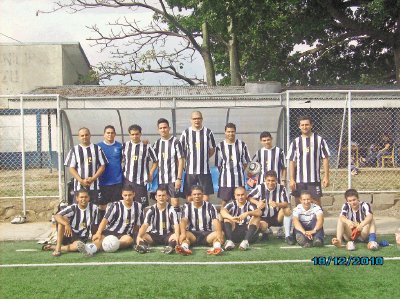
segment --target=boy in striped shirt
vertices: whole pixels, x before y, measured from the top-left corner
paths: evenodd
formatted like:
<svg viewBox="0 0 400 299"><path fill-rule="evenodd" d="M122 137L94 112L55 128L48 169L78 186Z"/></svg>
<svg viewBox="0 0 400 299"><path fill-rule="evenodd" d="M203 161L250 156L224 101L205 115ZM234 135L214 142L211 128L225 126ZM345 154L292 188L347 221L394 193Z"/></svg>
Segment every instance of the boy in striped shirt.
<svg viewBox="0 0 400 299"><path fill-rule="evenodd" d="M235 246L234 242L241 242L239 246L240 250L247 250L249 247L249 242L254 242L256 238L260 220L261 210L257 208L247 200L247 196L244 187L237 187L234 192L235 200L228 203L225 207L221 207L221 215L223 219L223 224L226 238L225 247L224 245L225 250L232 250Z"/></svg>
<svg viewBox="0 0 400 299"><path fill-rule="evenodd" d="M168 203L168 190L162 187L158 187L155 198L156 198L157 203L151 206L147 211L142 226L140 227L136 241L136 250L140 253L144 253L149 252L148 245L165 245L163 252L167 254L172 253L179 239L180 232L178 215L173 206Z"/></svg>
<svg viewBox="0 0 400 299"><path fill-rule="evenodd" d="M215 165L217 166L220 173L219 178L219 185L218 196L222 201L221 206L223 206L234 198L234 191L236 187L245 186L245 175L244 170L249 162L250 160L247 145L242 141L236 138L236 125L232 123L228 123L225 127L225 140L219 143L216 148L215 159Z"/></svg>
<svg viewBox="0 0 400 299"><path fill-rule="evenodd" d="M98 210L97 206L89 202L90 200L88 191L84 189L79 189L76 194L76 203L66 207L57 213L54 217L57 223L57 242L55 246L47 244L43 246L43 250L53 250L52 255L56 257L60 256L62 252L78 252L78 242L86 242L92 233L97 229L98 221Z"/></svg>

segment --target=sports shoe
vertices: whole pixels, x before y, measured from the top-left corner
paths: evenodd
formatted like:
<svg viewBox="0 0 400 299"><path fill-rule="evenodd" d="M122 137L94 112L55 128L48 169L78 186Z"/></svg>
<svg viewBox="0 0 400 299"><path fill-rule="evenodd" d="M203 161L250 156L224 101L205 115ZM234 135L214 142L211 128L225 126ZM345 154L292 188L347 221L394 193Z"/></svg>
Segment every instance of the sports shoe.
<svg viewBox="0 0 400 299"><path fill-rule="evenodd" d="M353 241L348 241L346 245L346 249L349 251L354 251L356 249L355 242Z"/></svg>
<svg viewBox="0 0 400 299"><path fill-rule="evenodd" d="M228 251L230 250L233 250L235 248L235 244L230 240L228 240L225 242L224 249Z"/></svg>
<svg viewBox="0 0 400 299"><path fill-rule="evenodd" d="M171 254L173 252L174 248L170 246L165 246L162 252L165 254Z"/></svg>
<svg viewBox="0 0 400 299"><path fill-rule="evenodd" d="M220 255L223 251L223 249L219 247L217 248L212 248L207 250L207 254L210 255Z"/></svg>
<svg viewBox="0 0 400 299"><path fill-rule="evenodd" d="M293 245L295 244L295 240L294 240L293 236L289 236L285 238L286 243L289 245Z"/></svg>
<svg viewBox="0 0 400 299"><path fill-rule="evenodd" d="M282 239L285 238L285 233L283 227L279 227L277 231L276 236L278 239Z"/></svg>
<svg viewBox="0 0 400 299"><path fill-rule="evenodd" d="M322 239L320 238L316 238L318 237L314 238L313 242L313 246L316 247L323 247L324 244Z"/></svg>
<svg viewBox="0 0 400 299"><path fill-rule="evenodd" d="M135 250L139 253L144 254L150 252L150 250L148 246L146 245L136 245Z"/></svg>
<svg viewBox="0 0 400 299"><path fill-rule="evenodd" d="M305 236L303 234L299 233L297 233L296 236L296 241L300 246L305 247L305 244L309 244L308 243Z"/></svg>
<svg viewBox="0 0 400 299"><path fill-rule="evenodd" d="M176 245L175 248L175 252L182 255L187 256L192 254L192 251L190 249L186 249L180 245Z"/></svg>
<svg viewBox="0 0 400 299"><path fill-rule="evenodd" d="M239 249L244 251L248 249L249 248L249 244L248 240L244 240L240 243L239 248Z"/></svg>
<svg viewBox="0 0 400 299"><path fill-rule="evenodd" d="M77 241L77 247L78 251L84 255L84 256L89 257L93 256L93 253L89 250L88 249L86 245L86 244L81 241Z"/></svg>

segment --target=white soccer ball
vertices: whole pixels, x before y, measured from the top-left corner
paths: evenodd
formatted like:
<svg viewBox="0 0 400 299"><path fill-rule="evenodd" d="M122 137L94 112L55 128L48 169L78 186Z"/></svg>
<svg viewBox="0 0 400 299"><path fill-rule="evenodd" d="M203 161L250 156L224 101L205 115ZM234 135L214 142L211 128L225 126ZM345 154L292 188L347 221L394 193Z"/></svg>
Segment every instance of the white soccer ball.
<svg viewBox="0 0 400 299"><path fill-rule="evenodd" d="M260 174L261 172L261 167L260 163L256 162L251 162L247 167L247 171L250 176L254 176Z"/></svg>
<svg viewBox="0 0 400 299"><path fill-rule="evenodd" d="M354 251L356 249L355 244L353 241L348 241L346 247L347 250L350 251Z"/></svg>
<svg viewBox="0 0 400 299"><path fill-rule="evenodd" d="M367 248L370 250L374 251L379 249L379 244L375 241L371 241L367 244Z"/></svg>
<svg viewBox="0 0 400 299"><path fill-rule="evenodd" d="M119 249L120 245L120 241L119 240L116 236L112 235L109 235L104 238L102 242L102 247L105 252L115 252Z"/></svg>

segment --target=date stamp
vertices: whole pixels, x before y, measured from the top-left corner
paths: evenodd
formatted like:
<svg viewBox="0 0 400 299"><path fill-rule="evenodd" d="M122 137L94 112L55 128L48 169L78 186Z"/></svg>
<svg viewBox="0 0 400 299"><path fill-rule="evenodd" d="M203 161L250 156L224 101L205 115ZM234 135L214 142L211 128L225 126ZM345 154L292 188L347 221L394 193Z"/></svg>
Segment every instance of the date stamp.
<svg viewBox="0 0 400 299"><path fill-rule="evenodd" d="M380 266L384 264L384 258L380 256L373 256L369 257L365 256L361 257L362 256L316 256L311 259L314 265L319 266L328 266L332 265L337 266Z"/></svg>

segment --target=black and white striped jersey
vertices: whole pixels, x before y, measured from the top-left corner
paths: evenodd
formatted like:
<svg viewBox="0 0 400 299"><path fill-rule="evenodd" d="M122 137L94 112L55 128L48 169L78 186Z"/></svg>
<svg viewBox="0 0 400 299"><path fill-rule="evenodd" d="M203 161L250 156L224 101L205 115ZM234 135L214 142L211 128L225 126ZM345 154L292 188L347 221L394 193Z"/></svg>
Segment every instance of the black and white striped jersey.
<svg viewBox="0 0 400 299"><path fill-rule="evenodd" d="M213 134L211 130L205 127L199 130L194 130L191 126L182 133L180 140L186 161L185 169L187 174L206 174L210 173L209 162L209 149L216 147L215 140Z"/></svg>
<svg viewBox="0 0 400 299"><path fill-rule="evenodd" d="M328 146L326 142L322 137L315 133L311 133L313 134L309 137L298 136L290 145L287 157L291 161L296 161L296 183L307 183L320 182L321 180L320 175L321 159L328 158L330 154Z"/></svg>
<svg viewBox="0 0 400 299"><path fill-rule="evenodd" d="M233 187L244 186L245 182L244 165L249 163L250 159L248 151L247 146L243 141L237 139L233 144L229 144L225 140L219 143L216 147L215 160L215 164L220 171L219 182L219 187Z"/></svg>
<svg viewBox="0 0 400 299"><path fill-rule="evenodd" d="M89 202L86 209L82 210L76 203L66 207L57 213L58 214L67 218L68 218L72 231L80 237L83 238L89 238L91 231L93 225L97 225L99 221L98 216L98 207L95 205Z"/></svg>
<svg viewBox="0 0 400 299"><path fill-rule="evenodd" d="M142 204L134 201L131 207L129 208L124 205L123 200L117 202L113 202L108 208L104 217L109 221L106 227L106 230L120 234L132 234L135 225L140 226L143 222L143 215Z"/></svg>
<svg viewBox="0 0 400 299"><path fill-rule="evenodd" d="M275 189L271 190L268 189L265 183L257 185L249 194L248 197L256 199L260 201L265 199L266 207L261 211L263 212L262 217L274 217L278 213L279 209L270 206L269 204L272 200L278 203L288 202L288 198L287 194L286 189L283 185L277 184Z"/></svg>
<svg viewBox="0 0 400 299"><path fill-rule="evenodd" d="M236 217L240 216L242 214L250 211L254 211L256 208L253 204L248 201L242 206L239 206L239 205L235 199L234 201L230 201L227 205L226 203L225 208L231 216ZM252 216L248 216L243 220L239 222L238 221L238 225L247 225L250 221Z"/></svg>
<svg viewBox="0 0 400 299"><path fill-rule="evenodd" d="M153 147L158 159L158 183L162 184L175 183L178 173L178 160L183 157L183 153L181 144L179 140L175 137L171 136L167 141L161 138L156 141Z"/></svg>
<svg viewBox="0 0 400 299"><path fill-rule="evenodd" d="M340 215L344 216L351 221L359 223L363 221L367 215L372 214L372 210L370 204L366 202L361 201L360 204L359 208L357 211L353 211L350 205L351 204L345 203L342 207L342 209Z"/></svg>
<svg viewBox="0 0 400 299"><path fill-rule="evenodd" d="M85 179L89 177L93 177L99 168L99 167L108 163L108 161L104 153L100 147L95 144L91 144L88 146L83 146L79 144L71 148L66 158L64 165L68 167L75 168L82 179ZM90 185L89 190L99 190L99 180L97 179ZM77 191L83 187L74 177L74 190Z"/></svg>
<svg viewBox="0 0 400 299"><path fill-rule="evenodd" d="M286 168L285 157L283 150L276 146L270 149L262 148L258 150L254 156L252 161L259 162L261 166L261 173L258 182L259 184L263 183L265 179L265 175L267 171L274 170L277 174L277 181L281 183L281 179L282 170Z"/></svg>
<svg viewBox="0 0 400 299"><path fill-rule="evenodd" d="M152 178L148 179L149 171L149 162L157 163L157 157L153 149L150 144L145 144L142 142L138 143L134 143L131 141L129 141L124 144L123 152L123 157L125 162L124 171L124 177L129 181L135 183L139 185L143 185L148 182L152 180Z"/></svg>
<svg viewBox="0 0 400 299"><path fill-rule="evenodd" d="M201 207L197 208L191 203L187 203L184 207L181 218L188 218L188 231L212 231L212 221L217 218L217 211L214 205L208 202L204 201Z"/></svg>
<svg viewBox="0 0 400 299"><path fill-rule="evenodd" d="M157 206L157 204L154 204L147 210L145 218L143 223L147 223L151 228L150 231L155 234L162 235L166 235L170 233L174 232L174 225L179 224L178 216L176 211L175 211L174 207L169 204L167 204L165 209L161 211Z"/></svg>

